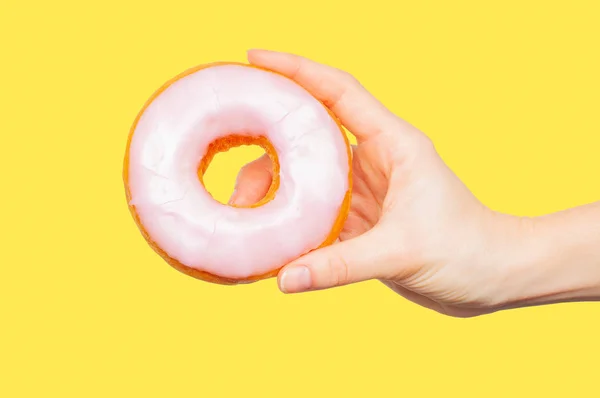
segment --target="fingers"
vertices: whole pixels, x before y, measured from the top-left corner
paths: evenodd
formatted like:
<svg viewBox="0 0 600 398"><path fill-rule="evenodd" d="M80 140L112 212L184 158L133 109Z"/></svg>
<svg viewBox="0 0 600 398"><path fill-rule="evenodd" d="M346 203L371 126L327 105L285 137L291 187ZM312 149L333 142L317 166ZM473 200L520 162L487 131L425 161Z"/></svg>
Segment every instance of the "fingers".
<svg viewBox="0 0 600 398"><path fill-rule="evenodd" d="M280 272L278 280L281 291L285 293L293 293L330 288L372 279L387 278L394 273L394 269L396 265L396 260L386 239L382 239L381 233L377 229L373 229L358 237L316 250L304 256L288 265Z"/></svg>
<svg viewBox="0 0 600 398"><path fill-rule="evenodd" d="M249 50L248 59L252 64L266 68L282 74L295 81L324 103L356 137L358 141L364 141L377 135L391 125L395 125L403 122L392 113L363 87L357 80L347 73L338 69L318 63L296 55L285 53L262 50Z"/></svg>
<svg viewBox="0 0 600 398"><path fill-rule="evenodd" d="M229 203L230 205L241 206L249 206L261 200L267 193L272 182L272 164L270 158L266 154L244 166L240 171L238 175L235 188Z"/></svg>

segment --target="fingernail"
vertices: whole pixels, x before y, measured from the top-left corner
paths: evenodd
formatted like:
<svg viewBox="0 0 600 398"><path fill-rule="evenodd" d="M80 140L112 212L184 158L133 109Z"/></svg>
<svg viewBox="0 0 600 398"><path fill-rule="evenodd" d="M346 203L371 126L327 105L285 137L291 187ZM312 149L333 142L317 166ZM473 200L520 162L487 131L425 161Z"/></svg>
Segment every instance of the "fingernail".
<svg viewBox="0 0 600 398"><path fill-rule="evenodd" d="M311 288L311 279L310 270L305 266L294 266L284 271L281 277L280 284L280 289L285 293L293 293L305 291Z"/></svg>

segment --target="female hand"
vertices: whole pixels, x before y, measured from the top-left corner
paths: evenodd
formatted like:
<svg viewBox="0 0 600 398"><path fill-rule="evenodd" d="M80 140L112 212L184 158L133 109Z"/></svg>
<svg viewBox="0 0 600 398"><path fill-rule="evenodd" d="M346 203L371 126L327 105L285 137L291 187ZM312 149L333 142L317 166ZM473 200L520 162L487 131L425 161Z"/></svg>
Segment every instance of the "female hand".
<svg viewBox="0 0 600 398"><path fill-rule="evenodd" d="M402 296L423 306L452 316L471 316L486 313L527 297L529 293L525 284L513 281L514 270L534 264L535 254L526 243L533 241L534 221L495 213L478 201L442 160L427 136L392 113L346 72L295 55L254 49L247 54L251 63L280 73L296 81L324 103L356 138L358 145L353 146L353 192L350 214L340 236L340 242L314 251L285 266L278 276L280 289L287 293L329 288L372 279L378 279ZM230 203L247 205L257 202L266 194L271 182L271 165L268 156L263 156L242 168ZM524 281L533 279L524 274Z"/></svg>

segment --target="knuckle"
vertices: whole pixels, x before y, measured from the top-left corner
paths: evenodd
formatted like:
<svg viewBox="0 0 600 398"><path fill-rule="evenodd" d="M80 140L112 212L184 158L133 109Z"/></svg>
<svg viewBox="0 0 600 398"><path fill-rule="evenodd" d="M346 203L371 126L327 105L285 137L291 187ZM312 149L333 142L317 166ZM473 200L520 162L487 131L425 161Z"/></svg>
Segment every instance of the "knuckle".
<svg viewBox="0 0 600 398"><path fill-rule="evenodd" d="M260 168L265 171L270 172L272 171L273 165L273 164L270 157L269 156L265 154L259 158L255 161Z"/></svg>
<svg viewBox="0 0 600 398"><path fill-rule="evenodd" d="M335 69L337 75L335 78L336 82L335 87L332 91L329 97L324 101L326 106L332 108L339 104L346 97L348 93L354 91L357 85L359 85L358 81L352 75L345 71L339 69ZM318 86L326 86L326 81L327 77L323 75L323 82Z"/></svg>
<svg viewBox="0 0 600 398"><path fill-rule="evenodd" d="M238 174L238 177L247 175L248 173L252 171L253 165L252 163L249 163L242 166Z"/></svg>
<svg viewBox="0 0 600 398"><path fill-rule="evenodd" d="M359 83L358 79L355 76L348 72L343 70L338 70L340 75L340 79L349 85L358 85Z"/></svg>
<svg viewBox="0 0 600 398"><path fill-rule="evenodd" d="M257 172L268 171L268 168L270 159L267 156L266 159L262 157L253 161L242 166L239 174L248 175L252 174Z"/></svg>
<svg viewBox="0 0 600 398"><path fill-rule="evenodd" d="M289 73L290 78L295 79L299 76L300 76L306 67L306 60L303 58L296 58L291 72Z"/></svg>
<svg viewBox="0 0 600 398"><path fill-rule="evenodd" d="M330 281L332 286L339 286L347 284L350 282L349 269L348 264L342 256L338 255L329 258L327 265Z"/></svg>
<svg viewBox="0 0 600 398"><path fill-rule="evenodd" d="M427 135L425 134L421 134L420 137L419 146L421 150L431 152L431 151L435 151L435 144L433 140Z"/></svg>

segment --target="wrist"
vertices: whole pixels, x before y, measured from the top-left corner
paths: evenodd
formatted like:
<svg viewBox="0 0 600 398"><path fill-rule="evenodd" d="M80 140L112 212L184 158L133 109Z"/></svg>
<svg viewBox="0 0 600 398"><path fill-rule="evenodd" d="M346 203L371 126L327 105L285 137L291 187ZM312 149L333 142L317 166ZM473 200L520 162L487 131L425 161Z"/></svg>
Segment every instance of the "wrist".
<svg viewBox="0 0 600 398"><path fill-rule="evenodd" d="M502 224L496 233L494 240L497 244L498 253L492 257L496 261L495 266L500 268L498 289L494 306L501 308L520 307L570 301L600 300L600 206L594 205L541 217L525 218L506 216L499 216Z"/></svg>

